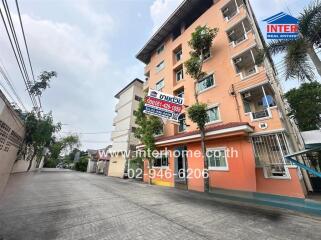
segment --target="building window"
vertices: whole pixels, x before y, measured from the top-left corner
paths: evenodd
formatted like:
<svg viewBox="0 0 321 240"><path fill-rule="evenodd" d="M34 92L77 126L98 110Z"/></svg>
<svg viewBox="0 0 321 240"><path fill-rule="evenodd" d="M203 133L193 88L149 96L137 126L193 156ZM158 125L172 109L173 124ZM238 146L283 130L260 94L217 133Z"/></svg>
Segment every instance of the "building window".
<svg viewBox="0 0 321 240"><path fill-rule="evenodd" d="M155 131L154 135L155 137L160 136L164 134L164 125L163 125Z"/></svg>
<svg viewBox="0 0 321 240"><path fill-rule="evenodd" d="M199 92L203 91L213 86L214 86L214 78L213 74L211 74L200 81L198 82L197 87Z"/></svg>
<svg viewBox="0 0 321 240"><path fill-rule="evenodd" d="M181 49L176 52L175 53L175 58L176 62L179 62L181 60L182 56L182 50Z"/></svg>
<svg viewBox="0 0 321 240"><path fill-rule="evenodd" d="M161 46L157 48L156 52L158 53L156 54L159 54L164 51L164 45L161 45Z"/></svg>
<svg viewBox="0 0 321 240"><path fill-rule="evenodd" d="M219 110L218 106L210 108L207 111L208 116L209 118L209 122L214 122L219 120Z"/></svg>
<svg viewBox="0 0 321 240"><path fill-rule="evenodd" d="M172 34L172 40L174 40L181 35L181 26L179 23L178 26L173 29Z"/></svg>
<svg viewBox="0 0 321 240"><path fill-rule="evenodd" d="M209 170L228 170L228 166L226 153L226 149L224 148L211 148L206 151L206 154L208 161Z"/></svg>
<svg viewBox="0 0 321 240"><path fill-rule="evenodd" d="M181 67L181 68L175 71L176 79L176 81L179 81L183 79L184 78L183 67Z"/></svg>
<svg viewBox="0 0 321 240"><path fill-rule="evenodd" d="M136 127L132 127L131 130L131 132L135 133L135 132L137 128Z"/></svg>
<svg viewBox="0 0 321 240"><path fill-rule="evenodd" d="M160 81L156 83L156 90L158 91L162 91L163 87L164 89L165 84L164 83L164 79L160 80Z"/></svg>
<svg viewBox="0 0 321 240"><path fill-rule="evenodd" d="M163 68L164 70L165 65L164 61L161 61L156 67L156 72L160 72Z"/></svg>
<svg viewBox="0 0 321 240"><path fill-rule="evenodd" d="M285 161L284 156L290 153L289 151L285 135L282 133L275 134L269 134L257 136L252 136L252 141L254 150L256 165L259 167L263 167L264 171L265 178L288 178L289 176L288 170L286 166L288 163L290 166L290 163Z"/></svg>
<svg viewBox="0 0 321 240"><path fill-rule="evenodd" d="M178 89L178 90L174 92L174 95L181 98L184 98L184 88L182 88Z"/></svg>
<svg viewBox="0 0 321 240"><path fill-rule="evenodd" d="M245 113L249 113L252 121L254 120L258 120L263 118L267 118L271 117L271 112L269 108L272 107L276 106L276 104L274 98L274 94L272 89L270 85L263 85L265 86L256 87L245 92L241 94L243 102L244 110Z"/></svg>
<svg viewBox="0 0 321 240"><path fill-rule="evenodd" d="M205 49L201 52L203 52L203 61L204 61L210 58L211 57L211 53L210 48L206 48L208 49Z"/></svg>
<svg viewBox="0 0 321 240"><path fill-rule="evenodd" d="M179 123L178 130L178 132L184 132L186 129L186 118L185 114L181 114L178 119Z"/></svg>
<svg viewBox="0 0 321 240"><path fill-rule="evenodd" d="M142 98L136 95L135 96L135 100L140 102L142 99Z"/></svg>
<svg viewBox="0 0 321 240"><path fill-rule="evenodd" d="M153 167L158 168L164 168L168 167L168 156L164 154L160 154L159 156L154 159L153 163Z"/></svg>

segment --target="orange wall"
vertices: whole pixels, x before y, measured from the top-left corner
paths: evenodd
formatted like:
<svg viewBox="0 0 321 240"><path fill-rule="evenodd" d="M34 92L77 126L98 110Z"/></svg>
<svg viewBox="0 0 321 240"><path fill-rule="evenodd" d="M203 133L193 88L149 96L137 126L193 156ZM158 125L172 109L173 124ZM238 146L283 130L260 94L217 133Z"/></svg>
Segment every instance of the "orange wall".
<svg viewBox="0 0 321 240"><path fill-rule="evenodd" d="M191 176L188 180L188 189L190 190L203 192L204 190L204 182L203 178L198 178L194 177L194 174L191 174ZM195 170L196 169L200 169L202 172L204 168L204 161L202 156L198 157L199 156L188 156L187 158L188 164L188 168L191 169ZM201 147L200 141L199 143L194 143L188 144L187 149L191 151L195 151L196 150L200 151Z"/></svg>
<svg viewBox="0 0 321 240"><path fill-rule="evenodd" d="M255 161L252 146L247 138L242 138L244 139L239 139L216 142L211 142L207 144L207 147L226 147L232 149L232 148L238 152L238 156L235 154L227 159L228 163L228 171L210 170L210 187L215 188L220 188L233 190L252 191L256 191Z"/></svg>
<svg viewBox="0 0 321 240"><path fill-rule="evenodd" d="M290 197L305 198L305 195L297 172L299 170L295 168L289 168L291 179L274 179L268 178L270 179L264 178L263 168L257 168L256 171L257 177L256 181L257 187L257 192L265 193L269 194L282 195L288 196Z"/></svg>

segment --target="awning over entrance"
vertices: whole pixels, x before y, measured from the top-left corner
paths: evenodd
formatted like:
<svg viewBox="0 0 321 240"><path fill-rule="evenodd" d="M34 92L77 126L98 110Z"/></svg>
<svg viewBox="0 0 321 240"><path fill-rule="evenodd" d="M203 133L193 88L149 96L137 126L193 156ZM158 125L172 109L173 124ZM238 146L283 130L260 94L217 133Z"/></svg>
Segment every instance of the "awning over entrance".
<svg viewBox="0 0 321 240"><path fill-rule="evenodd" d="M242 136L248 135L249 133L253 132L253 127L245 122L232 122L230 123L217 125L208 125L206 128L206 133L205 135L207 140L226 137L237 136L237 135ZM199 141L201 137L199 129L195 131L193 131L166 137L162 137L156 138L156 146L163 146L181 143L183 143Z"/></svg>

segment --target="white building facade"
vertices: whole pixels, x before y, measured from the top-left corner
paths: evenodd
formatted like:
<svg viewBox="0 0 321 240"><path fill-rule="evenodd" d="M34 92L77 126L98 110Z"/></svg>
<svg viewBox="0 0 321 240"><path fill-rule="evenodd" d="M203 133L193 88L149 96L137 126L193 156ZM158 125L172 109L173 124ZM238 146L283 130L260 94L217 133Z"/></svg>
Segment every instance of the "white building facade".
<svg viewBox="0 0 321 240"><path fill-rule="evenodd" d="M135 79L125 87L114 96L119 100L115 107L116 116L113 121L114 129L111 135L112 147L109 151L111 152L111 158L110 162L108 175L116 177L124 177L129 150L134 150L136 145L139 143L139 140L134 137L134 133L136 126L135 122L134 111L137 110L139 103L144 96L143 87L143 82L139 79Z"/></svg>

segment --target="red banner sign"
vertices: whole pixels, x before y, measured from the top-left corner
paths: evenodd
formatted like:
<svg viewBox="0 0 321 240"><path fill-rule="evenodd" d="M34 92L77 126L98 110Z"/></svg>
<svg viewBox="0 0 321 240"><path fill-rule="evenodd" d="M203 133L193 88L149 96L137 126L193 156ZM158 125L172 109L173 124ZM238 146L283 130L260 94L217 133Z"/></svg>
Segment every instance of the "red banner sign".
<svg viewBox="0 0 321 240"><path fill-rule="evenodd" d="M178 113L182 111L182 105L175 104L170 102L166 101L151 97L147 96L145 99L145 103L149 105L157 107L168 110L174 112Z"/></svg>

